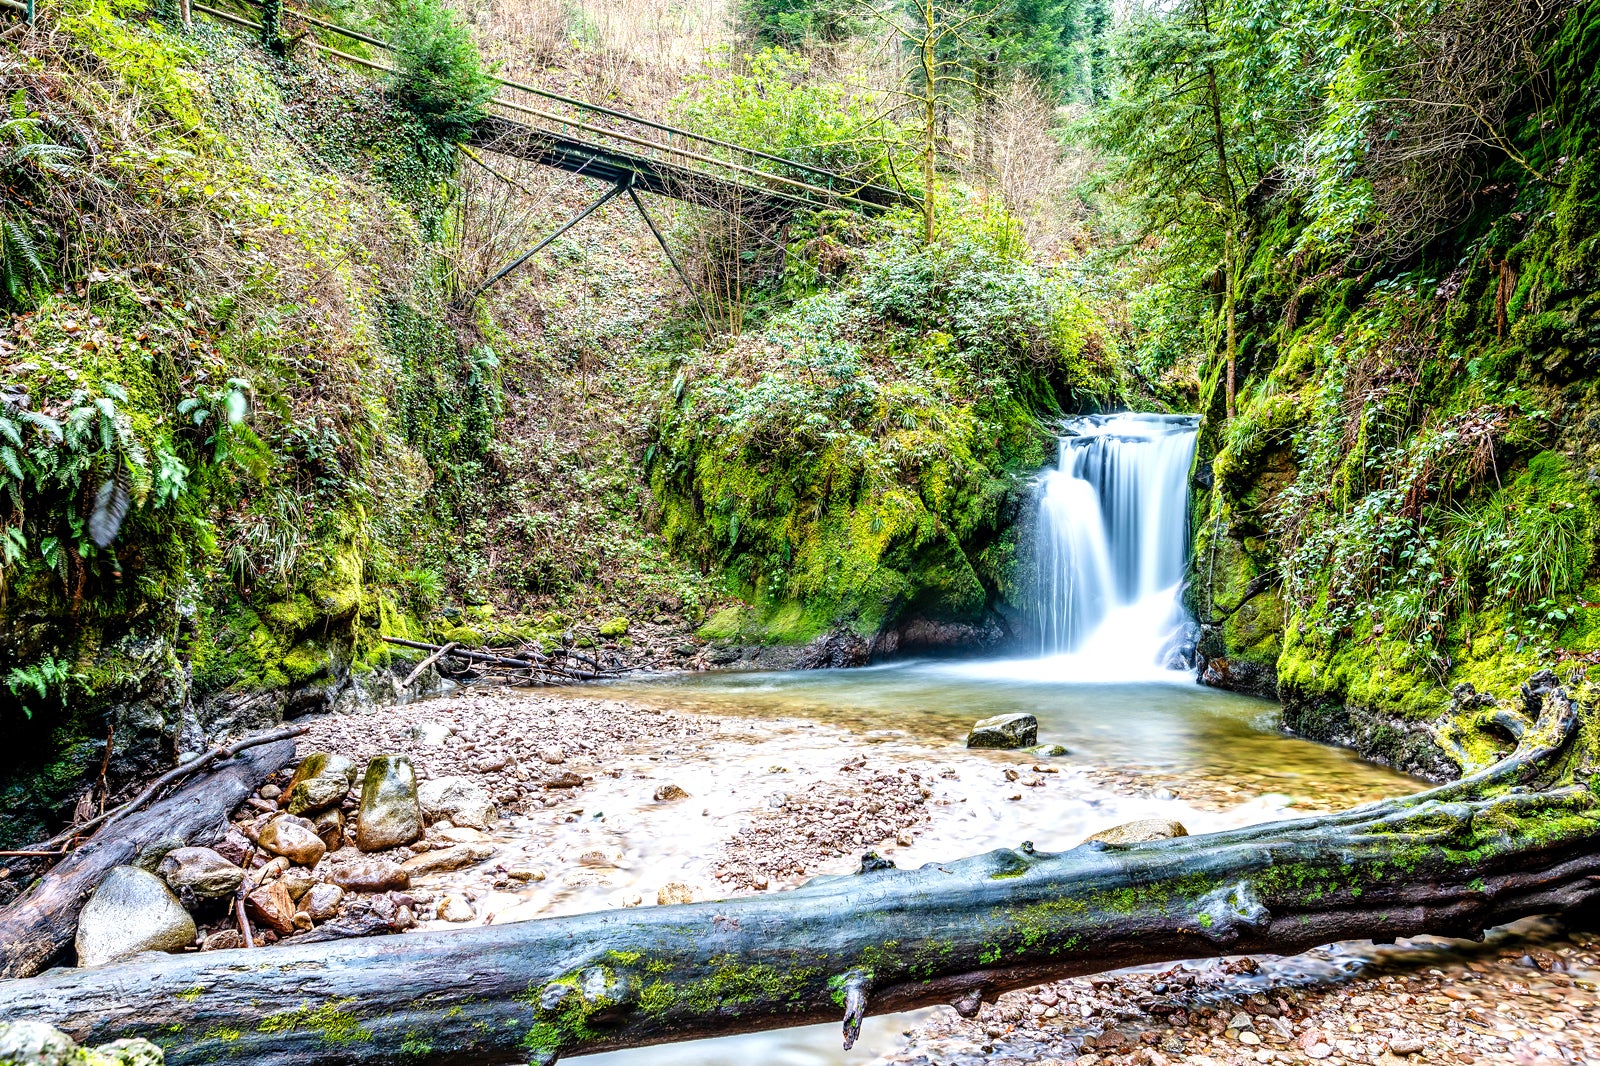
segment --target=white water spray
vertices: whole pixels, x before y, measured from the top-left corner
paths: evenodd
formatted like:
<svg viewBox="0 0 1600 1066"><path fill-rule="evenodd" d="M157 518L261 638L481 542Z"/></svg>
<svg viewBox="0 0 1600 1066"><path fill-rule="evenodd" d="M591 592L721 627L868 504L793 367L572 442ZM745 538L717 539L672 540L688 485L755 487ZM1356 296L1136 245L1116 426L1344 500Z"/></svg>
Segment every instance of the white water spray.
<svg viewBox="0 0 1600 1066"><path fill-rule="evenodd" d="M1043 478L1036 542L1039 579L1037 613L1041 636L1042 666L1058 676L1134 679L1169 670L1189 625L1180 597L1188 550L1187 481L1195 447L1198 420L1192 416L1123 414L1078 418L1067 423L1060 444L1058 468Z"/></svg>

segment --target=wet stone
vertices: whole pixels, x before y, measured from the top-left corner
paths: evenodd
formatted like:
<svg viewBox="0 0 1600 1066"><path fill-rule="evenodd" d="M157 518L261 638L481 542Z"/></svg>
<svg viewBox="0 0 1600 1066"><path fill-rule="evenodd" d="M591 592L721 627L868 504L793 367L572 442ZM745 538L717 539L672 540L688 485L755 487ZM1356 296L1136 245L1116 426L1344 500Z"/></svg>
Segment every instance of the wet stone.
<svg viewBox="0 0 1600 1066"><path fill-rule="evenodd" d="M1152 818L1138 820L1097 832L1086 839L1083 843L1098 842L1119 846L1124 846L1189 835L1186 829L1180 822L1169 819Z"/></svg>
<svg viewBox="0 0 1600 1066"><path fill-rule="evenodd" d="M148 951L177 951L194 943L196 929L193 920L172 893L165 882L155 875L134 867L120 866L110 871L80 912L75 942L80 966L97 966Z"/></svg>
<svg viewBox="0 0 1600 1066"><path fill-rule="evenodd" d="M368 892L381 892L409 888L410 876L400 864L384 859L366 859L335 868L330 877L333 883L347 891Z"/></svg>
<svg viewBox="0 0 1600 1066"><path fill-rule="evenodd" d="M480 786L467 778L451 776L425 781L418 786L417 795L421 810L430 822L448 820L454 825L484 830L496 817L495 805L487 792Z"/></svg>
<svg viewBox="0 0 1600 1066"><path fill-rule="evenodd" d="M263 850L286 858L295 863L306 866L314 866L326 852L326 845L318 835L312 822L300 817L281 813L269 820L259 831L258 842Z"/></svg>
<svg viewBox="0 0 1600 1066"><path fill-rule="evenodd" d="M1037 743L1038 722L1034 715L1023 713L1011 713L994 716L977 722L967 739L966 746L970 748L997 749L1019 749L1029 747Z"/></svg>
<svg viewBox="0 0 1600 1066"><path fill-rule="evenodd" d="M243 879L245 870L226 859L213 849L201 847L186 847L172 850L160 862L157 872L179 899L218 899L233 896Z"/></svg>
<svg viewBox="0 0 1600 1066"><path fill-rule="evenodd" d="M282 881L274 881L251 892L246 898L246 913L254 920L282 935L296 931L293 919L296 909L288 889Z"/></svg>
<svg viewBox="0 0 1600 1066"><path fill-rule="evenodd" d="M418 839L423 831L421 811L418 802L416 776L409 757L402 755L378 755L369 760L363 783L356 833L356 846L363 851L377 851L410 843Z"/></svg>
<svg viewBox="0 0 1600 1066"><path fill-rule="evenodd" d="M302 908L314 921L325 921L335 916L345 894L344 889L335 884L323 882L313 885L300 902Z"/></svg>

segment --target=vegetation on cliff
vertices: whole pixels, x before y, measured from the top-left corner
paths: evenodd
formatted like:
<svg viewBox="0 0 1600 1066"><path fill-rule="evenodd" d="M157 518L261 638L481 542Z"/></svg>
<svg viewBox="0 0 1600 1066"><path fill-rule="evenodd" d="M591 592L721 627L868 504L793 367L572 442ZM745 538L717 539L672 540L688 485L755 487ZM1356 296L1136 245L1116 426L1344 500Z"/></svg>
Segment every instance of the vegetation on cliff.
<svg viewBox="0 0 1600 1066"><path fill-rule="evenodd" d="M1213 681L1283 694L1290 724L1426 773L1453 773L1430 740L1470 769L1513 741L1475 707L1465 684L1506 696L1536 666L1592 663L1597 648L1591 603L1596 518L1593 428L1596 179L1593 105L1597 10L1593 4L1404 4L1385 13L1290 6L1258 20L1251 5L1198 0L1132 20L1116 51L1123 83L1095 126L1122 183L1140 189L1126 226L1135 235L1177 222L1156 251L1170 281L1188 277L1193 285L1159 290L1167 318L1209 325L1217 355L1199 366L1206 423L1203 488L1197 499L1194 608L1208 626L1202 646ZM1312 52L1299 45L1327 40L1333 18L1343 32L1336 44Z"/></svg>

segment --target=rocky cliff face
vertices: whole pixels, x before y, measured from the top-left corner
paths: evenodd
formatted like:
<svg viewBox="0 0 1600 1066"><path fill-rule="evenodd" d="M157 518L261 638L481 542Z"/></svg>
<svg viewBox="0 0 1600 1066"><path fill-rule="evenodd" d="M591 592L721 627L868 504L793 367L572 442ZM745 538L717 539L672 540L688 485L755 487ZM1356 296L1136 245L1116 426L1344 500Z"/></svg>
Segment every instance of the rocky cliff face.
<svg viewBox="0 0 1600 1066"><path fill-rule="evenodd" d="M1242 376L1236 415L1227 418L1220 386L1209 391L1194 507L1196 538L1191 605L1203 624L1201 671L1206 682L1282 698L1288 728L1434 778L1482 764L1512 741L1494 711L1514 704L1521 679L1543 666L1584 673L1600 658L1595 551L1600 480L1600 241L1600 158L1594 130L1595 11L1576 11L1552 48L1550 63L1573 76L1541 110L1544 181L1509 163L1487 176L1459 223L1413 255L1321 259L1305 252L1294 199L1280 197L1262 206L1243 317Z"/></svg>

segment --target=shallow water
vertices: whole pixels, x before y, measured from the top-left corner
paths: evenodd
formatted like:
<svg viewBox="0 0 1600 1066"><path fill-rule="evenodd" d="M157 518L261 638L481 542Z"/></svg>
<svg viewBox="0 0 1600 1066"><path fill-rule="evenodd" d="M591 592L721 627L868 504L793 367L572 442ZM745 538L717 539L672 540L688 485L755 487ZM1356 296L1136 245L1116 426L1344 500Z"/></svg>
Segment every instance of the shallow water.
<svg viewBox="0 0 1600 1066"><path fill-rule="evenodd" d="M599 880L573 886L543 885L530 890L520 918L617 904L669 878L704 879L714 841L750 812L751 791L798 787L866 742L882 757L937 758L957 769L958 777L939 780L931 820L910 846L891 850L902 868L1033 840L1042 852L1072 847L1095 830L1141 817L1173 817L1200 833L1291 815L1296 804L1326 809L1416 791L1421 782L1359 760L1348 752L1288 737L1278 731L1278 706L1266 701L1198 686L1185 674L1157 674L1141 682L1091 683L1060 680L1069 663L1035 660L901 663L859 670L768 673L713 673L633 680L575 690L573 695L710 713L725 720L718 767L708 774L667 754L658 760L663 776L689 788L695 810L666 814L647 800L655 778L623 782L606 805L605 825L574 823L573 833L602 834L628 860ZM841 1051L838 1026L825 1025L610 1053L585 1059L603 1066L857 1066L897 1047L903 1033L929 1012L870 1019L854 1051ZM974 720L1017 710L1037 716L1040 744L1063 744L1071 754L1049 760L1021 753L968 751L962 741ZM786 720L777 734L763 730L747 755L739 754L740 719ZM1338 979L1348 974L1348 959L1300 957L1311 979ZM1005 770L1055 766L1044 787L1017 789L1006 785ZM1157 782L1178 782L1176 790L1128 788L1126 781L1105 779L1130 767L1142 768ZM1189 797L1203 792L1214 802L1196 805Z"/></svg>

